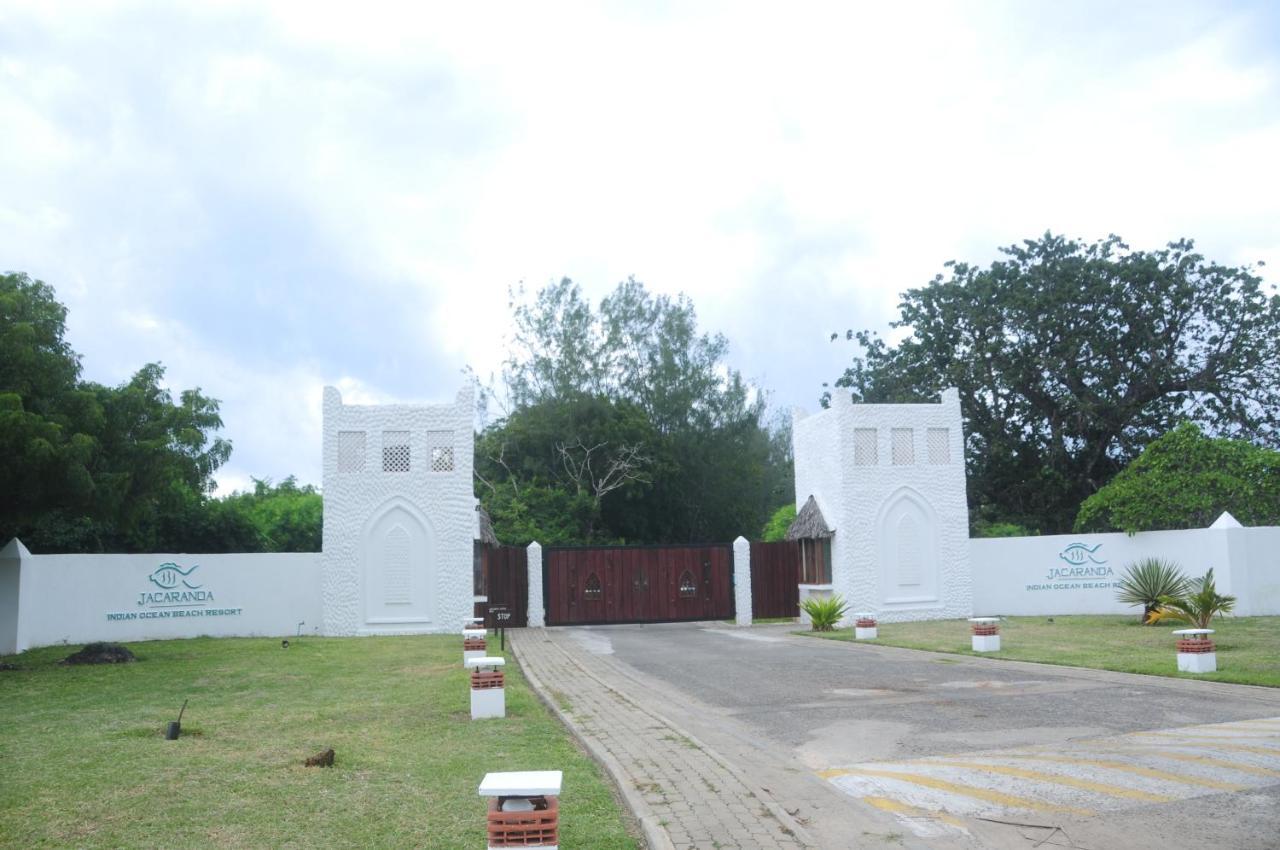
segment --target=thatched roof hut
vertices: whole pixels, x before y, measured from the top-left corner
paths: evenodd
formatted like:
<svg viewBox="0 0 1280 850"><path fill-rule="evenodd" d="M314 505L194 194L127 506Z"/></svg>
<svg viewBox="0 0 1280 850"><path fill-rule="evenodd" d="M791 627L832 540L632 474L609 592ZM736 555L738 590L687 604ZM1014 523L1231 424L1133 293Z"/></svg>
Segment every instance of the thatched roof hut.
<svg viewBox="0 0 1280 850"><path fill-rule="evenodd" d="M787 540L830 538L835 532L827 524L813 496L810 495L787 530L785 536Z"/></svg>
<svg viewBox="0 0 1280 850"><path fill-rule="evenodd" d="M487 512L482 505L477 504L476 509L478 516L478 530L476 539L486 546L497 547L500 543L494 531L491 519Z"/></svg>

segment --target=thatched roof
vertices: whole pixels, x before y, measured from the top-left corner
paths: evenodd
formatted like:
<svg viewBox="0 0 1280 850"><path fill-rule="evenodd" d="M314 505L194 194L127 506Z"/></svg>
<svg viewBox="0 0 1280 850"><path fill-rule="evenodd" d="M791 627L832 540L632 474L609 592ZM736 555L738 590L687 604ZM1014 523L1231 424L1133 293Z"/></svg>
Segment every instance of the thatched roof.
<svg viewBox="0 0 1280 850"><path fill-rule="evenodd" d="M494 531L491 519L487 512L482 505L477 504L476 509L478 516L478 530L476 539L487 546L498 547L500 543Z"/></svg>
<svg viewBox="0 0 1280 850"><path fill-rule="evenodd" d="M832 537L834 529L829 528L813 496L810 495L787 530L785 535L787 540L794 540Z"/></svg>

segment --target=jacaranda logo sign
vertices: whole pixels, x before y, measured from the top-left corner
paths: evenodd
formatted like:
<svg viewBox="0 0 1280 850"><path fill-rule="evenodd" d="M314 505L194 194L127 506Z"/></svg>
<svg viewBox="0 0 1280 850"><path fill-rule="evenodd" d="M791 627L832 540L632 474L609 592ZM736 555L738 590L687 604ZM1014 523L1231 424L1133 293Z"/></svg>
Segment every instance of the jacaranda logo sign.
<svg viewBox="0 0 1280 850"><path fill-rule="evenodd" d="M173 561L162 564L148 576L148 580L161 591L144 591L138 594L138 606L163 608L170 607L200 607L215 601L213 592L203 588L201 583L193 575L200 565L195 565L185 568Z"/></svg>
<svg viewBox="0 0 1280 850"><path fill-rule="evenodd" d="M1103 544L1099 543L1092 546L1077 542L1071 544L1059 553L1058 558L1070 565L1066 567L1051 567L1044 580L1053 581L1107 578L1113 576L1113 571L1107 564L1107 560L1098 556Z"/></svg>
<svg viewBox="0 0 1280 850"><path fill-rule="evenodd" d="M242 608L226 608L212 607L216 602L214 592L204 586L204 579L197 574L198 564L186 566L173 562L166 562L161 564L145 578L155 589L143 590L137 594L136 605L140 610L110 612L106 614L108 621L151 620L163 620L183 618L237 616L242 613Z"/></svg>

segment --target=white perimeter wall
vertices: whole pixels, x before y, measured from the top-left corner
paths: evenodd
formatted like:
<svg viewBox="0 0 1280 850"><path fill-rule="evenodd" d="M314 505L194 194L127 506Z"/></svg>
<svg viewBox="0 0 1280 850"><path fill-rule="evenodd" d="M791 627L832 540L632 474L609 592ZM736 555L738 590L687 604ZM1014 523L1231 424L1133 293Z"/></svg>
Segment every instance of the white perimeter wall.
<svg viewBox="0 0 1280 850"><path fill-rule="evenodd" d="M1115 585L1129 563L1151 556L1176 561L1189 576L1197 577L1213 567L1219 592L1239 597L1235 613L1240 616L1280 615L1280 527L1259 527L1145 532L1130 536L1122 533L979 539L970 539L970 561L973 573L973 602L975 615L1138 614L1137 609L1117 601Z"/></svg>
<svg viewBox="0 0 1280 850"><path fill-rule="evenodd" d="M11 653L45 645L216 636L278 636L295 634L301 621L303 633L313 634L322 624L320 553L187 555L183 554L114 555L31 555L14 540L0 559L1 610L17 615L0 617L0 653ZM173 564L186 575L164 567Z"/></svg>

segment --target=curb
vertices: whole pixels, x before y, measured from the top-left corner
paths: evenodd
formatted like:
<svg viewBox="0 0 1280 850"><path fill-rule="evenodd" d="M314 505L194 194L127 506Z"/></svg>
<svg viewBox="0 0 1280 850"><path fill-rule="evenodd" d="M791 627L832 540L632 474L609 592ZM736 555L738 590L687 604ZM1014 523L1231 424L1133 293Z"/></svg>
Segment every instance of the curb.
<svg viewBox="0 0 1280 850"><path fill-rule="evenodd" d="M522 674L540 700L572 734L575 738L608 773L615 787L640 825L645 843L650 850L674 850L674 844L644 800L627 785L624 772L616 759L592 740L588 739L579 728L555 702L542 682L532 671L524 667L517 650L517 641L512 640L510 652L520 667Z"/></svg>

